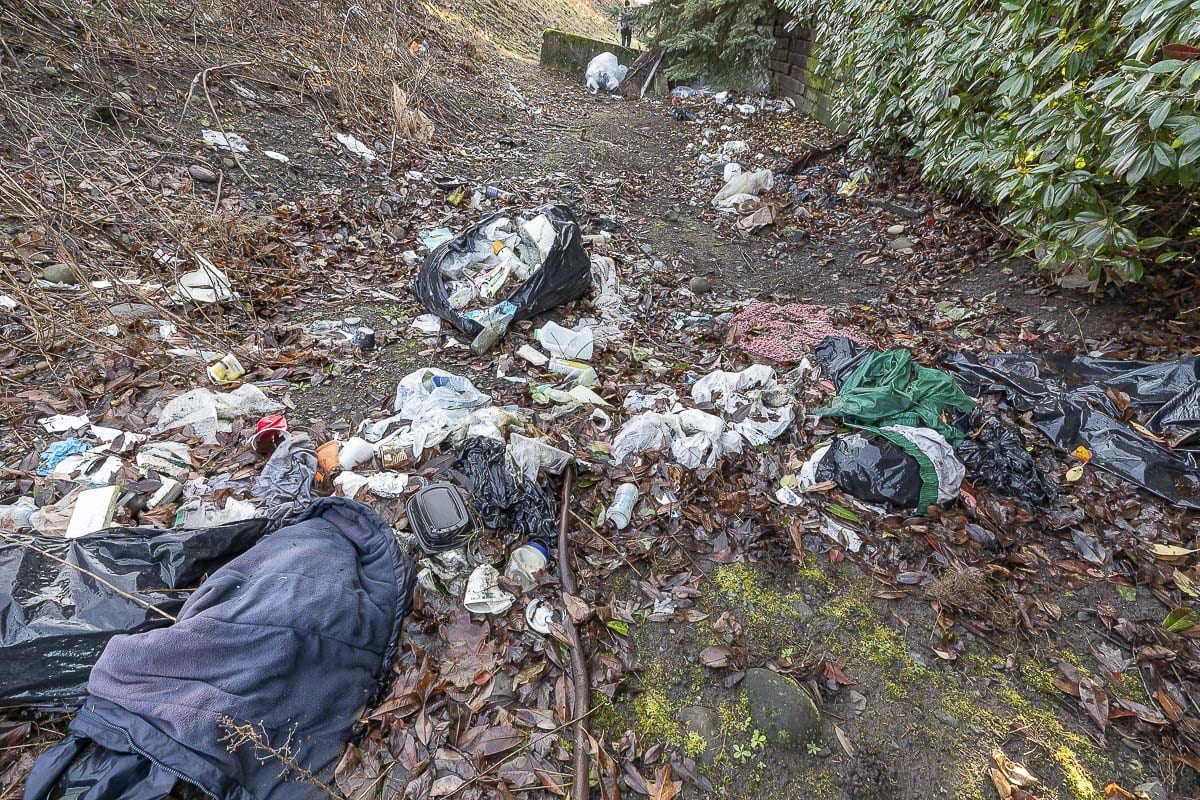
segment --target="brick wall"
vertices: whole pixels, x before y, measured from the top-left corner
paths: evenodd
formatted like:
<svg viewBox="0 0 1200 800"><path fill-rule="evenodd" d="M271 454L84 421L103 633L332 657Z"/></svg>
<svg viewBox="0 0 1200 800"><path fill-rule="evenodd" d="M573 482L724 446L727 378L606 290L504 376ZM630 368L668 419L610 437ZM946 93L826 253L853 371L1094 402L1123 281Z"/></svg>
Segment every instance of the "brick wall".
<svg viewBox="0 0 1200 800"><path fill-rule="evenodd" d="M832 124L831 105L832 101L828 92L826 82L815 73L820 60L820 47L810 27L800 21L789 29L788 24L792 17L782 12L777 12L772 19L766 20L763 26L777 41L768 63L768 76L773 93L779 97L789 97L795 101L799 110L827 124Z"/></svg>

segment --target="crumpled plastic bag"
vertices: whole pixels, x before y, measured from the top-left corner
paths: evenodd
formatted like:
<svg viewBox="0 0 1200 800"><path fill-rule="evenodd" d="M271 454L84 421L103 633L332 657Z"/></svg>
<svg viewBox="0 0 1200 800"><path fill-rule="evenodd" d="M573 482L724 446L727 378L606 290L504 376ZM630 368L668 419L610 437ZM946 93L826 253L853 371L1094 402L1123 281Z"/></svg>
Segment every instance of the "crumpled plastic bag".
<svg viewBox="0 0 1200 800"><path fill-rule="evenodd" d="M557 502L552 494L510 467L505 444L486 437L477 437L466 440L453 467L467 479L475 509L485 526L495 530L511 530L543 545L547 551L553 551L557 538Z"/></svg>
<svg viewBox="0 0 1200 800"><path fill-rule="evenodd" d="M948 504L958 497L966 469L956 456L952 447L940 433L931 429L897 425L867 432L858 432L838 438L821 455L813 470L804 469L797 482L803 489L810 479L819 482L831 480L853 496L866 502L886 503L925 512L924 500L941 505ZM885 438L881 433L889 433L911 443L930 462L927 468L896 441Z"/></svg>
<svg viewBox="0 0 1200 800"><path fill-rule="evenodd" d="M282 404L267 397L260 389L250 384L244 384L233 391L226 393L215 393L205 388L195 389L173 399L160 411L155 433L190 425L206 444L217 444L217 432L228 432L231 428L227 421L250 415L259 416L276 412L285 408Z"/></svg>
<svg viewBox="0 0 1200 800"><path fill-rule="evenodd" d="M930 460L937 475L937 501L939 505L945 505L958 497L965 474L965 467L956 455L954 449L940 433L931 429L899 425L884 427L883 430L898 433L911 442Z"/></svg>
<svg viewBox="0 0 1200 800"><path fill-rule="evenodd" d="M402 437L410 442L415 459L426 449L441 444L459 424L475 411L491 404L491 397L479 391L469 379L434 368L426 368L412 372L399 382L393 405L398 417L411 423L408 434ZM397 436L387 438L387 443L396 443Z"/></svg>
<svg viewBox="0 0 1200 800"><path fill-rule="evenodd" d="M585 76L587 88L593 93L600 91L611 92L616 92L626 77L629 67L620 65L617 56L611 52L606 51L596 56L589 62Z"/></svg>
<svg viewBox="0 0 1200 800"><path fill-rule="evenodd" d="M997 417L977 412L966 425L968 434L957 450L957 454L971 475L984 484L1008 496L1021 499L1035 506L1045 506L1058 494L1053 484L1035 462L1018 430Z"/></svg>
<svg viewBox="0 0 1200 800"><path fill-rule="evenodd" d="M716 371L697 381L692 387L692 399L698 403L713 403L727 415L742 418L730 426L749 444L756 447L781 436L795 419L791 395L777 381L773 368L759 364L738 372ZM750 406L749 413L743 413L746 406Z"/></svg>
<svg viewBox="0 0 1200 800"><path fill-rule="evenodd" d="M743 173L736 176L723 187L713 199L712 204L718 208L733 208L740 202L745 200L747 195L750 199L756 199L774 187L774 174L768 169L763 168L749 173Z"/></svg>

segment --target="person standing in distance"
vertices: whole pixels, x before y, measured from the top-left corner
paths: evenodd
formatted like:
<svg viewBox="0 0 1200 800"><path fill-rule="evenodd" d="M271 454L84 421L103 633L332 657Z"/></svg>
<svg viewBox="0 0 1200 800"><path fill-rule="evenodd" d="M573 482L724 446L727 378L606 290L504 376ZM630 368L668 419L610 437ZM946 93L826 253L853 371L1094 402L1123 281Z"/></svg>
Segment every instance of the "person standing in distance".
<svg viewBox="0 0 1200 800"><path fill-rule="evenodd" d="M630 49L631 45L633 29L633 19L630 0L625 0L623 9L618 19L618 27L621 39L621 44L623 48Z"/></svg>

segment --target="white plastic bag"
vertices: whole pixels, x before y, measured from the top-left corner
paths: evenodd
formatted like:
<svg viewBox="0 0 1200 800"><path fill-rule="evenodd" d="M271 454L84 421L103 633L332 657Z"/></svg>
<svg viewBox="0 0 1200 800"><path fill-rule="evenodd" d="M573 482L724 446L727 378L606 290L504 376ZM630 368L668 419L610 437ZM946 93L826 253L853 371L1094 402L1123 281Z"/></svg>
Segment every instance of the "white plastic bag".
<svg viewBox="0 0 1200 800"><path fill-rule="evenodd" d="M727 208L734 206L733 197L740 195L748 195L752 197L757 197L774 187L774 174L768 169L762 169L749 173L741 173L728 182L713 199L713 205L719 208Z"/></svg>
<svg viewBox="0 0 1200 800"><path fill-rule="evenodd" d="M249 415L261 416L283 410L282 404L270 399L258 388L250 384L245 384L230 393L216 393L204 388L192 390L170 401L160 412L155 432L158 433L190 424L206 444L217 444L216 432L227 432L231 427L226 421Z"/></svg>
<svg viewBox="0 0 1200 800"><path fill-rule="evenodd" d="M938 478L938 505L945 505L959 496L962 482L965 477L965 468L946 439L936 430L897 425L882 429L897 433L910 441L931 461Z"/></svg>
<svg viewBox="0 0 1200 800"><path fill-rule="evenodd" d="M552 321L547 323L536 332L536 340L552 357L586 361L591 360L593 356L594 346L594 337L591 328L585 327L580 330L574 331L566 328Z"/></svg>
<svg viewBox="0 0 1200 800"><path fill-rule="evenodd" d="M593 93L601 90L615 93L626 76L628 68L620 65L616 55L606 51L593 58L589 63L586 73L586 83L589 90Z"/></svg>

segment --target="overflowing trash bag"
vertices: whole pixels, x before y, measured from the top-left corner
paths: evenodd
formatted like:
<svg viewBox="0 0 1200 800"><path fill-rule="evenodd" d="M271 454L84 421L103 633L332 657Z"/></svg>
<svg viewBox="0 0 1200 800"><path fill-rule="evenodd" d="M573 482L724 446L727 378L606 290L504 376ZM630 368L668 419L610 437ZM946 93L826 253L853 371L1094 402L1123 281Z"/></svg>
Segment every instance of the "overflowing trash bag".
<svg viewBox="0 0 1200 800"><path fill-rule="evenodd" d="M1034 506L1045 506L1057 496L1054 485L1037 465L1028 451L1018 429L996 417L978 410L962 422L966 437L957 449L957 454L970 474L985 485L1007 496L1024 500Z"/></svg>
<svg viewBox="0 0 1200 800"><path fill-rule="evenodd" d="M600 91L611 92L616 92L625 79L629 68L620 64L616 55L607 51L596 56L589 62L585 76L587 88L593 93Z"/></svg>
<svg viewBox="0 0 1200 800"><path fill-rule="evenodd" d="M494 323L503 327L514 321L528 319L586 295L591 287L591 264L582 242L582 234L569 209L560 205L549 205L530 211L503 210L489 216L433 249L418 273L412 289L424 307L471 337Z"/></svg>
<svg viewBox="0 0 1200 800"><path fill-rule="evenodd" d="M506 444L490 437L480 436L467 439L454 464L454 470L464 477L472 497L475 510L486 527L498 530L510 530L521 534L552 552L557 540L557 502L551 493L509 465Z"/></svg>
<svg viewBox="0 0 1200 800"><path fill-rule="evenodd" d="M302 520L265 537L253 548L214 572L185 603L173 627L112 639L92 671L87 698L63 741L40 756L27 781L26 800L68 797L80 800L168 798L176 784L189 785L218 800L326 800L336 765L363 710L373 703L389 673L414 590L413 562L401 552L389 527L370 508L340 497L316 501Z"/></svg>
<svg viewBox="0 0 1200 800"><path fill-rule="evenodd" d="M72 539L30 534L10 534L14 540L0 540L0 705L31 705L76 702L84 696L89 674L110 639L119 634L138 634L171 624L167 615L176 616L188 595L180 590L195 589L207 575L254 545L267 530L267 520L252 519L199 530L163 530L144 528L111 528Z"/></svg>
<svg viewBox="0 0 1200 800"><path fill-rule="evenodd" d="M1035 426L1060 448L1070 451L1081 445L1091 450L1091 463L1176 504L1190 508L1200 508L1200 472L1195 455L1187 449L1200 432L1197 383L1200 379L1196 357L1158 363L1057 355L995 354L981 361L971 355L959 353L947 362L975 392L1002 392L1020 413L1030 413ZM1152 433L1178 440L1183 446L1172 450L1142 435L1123 421L1138 414L1149 415L1145 427Z"/></svg>

